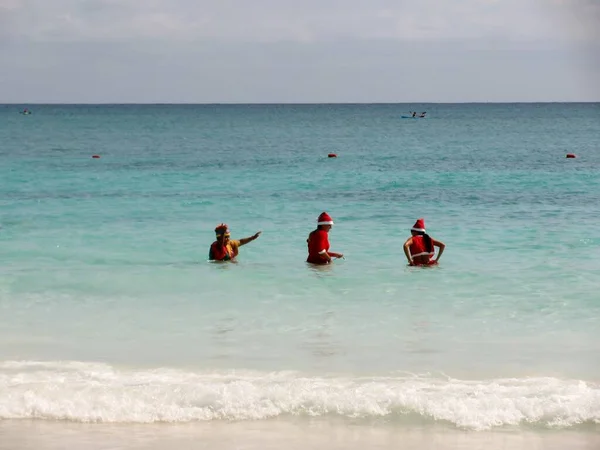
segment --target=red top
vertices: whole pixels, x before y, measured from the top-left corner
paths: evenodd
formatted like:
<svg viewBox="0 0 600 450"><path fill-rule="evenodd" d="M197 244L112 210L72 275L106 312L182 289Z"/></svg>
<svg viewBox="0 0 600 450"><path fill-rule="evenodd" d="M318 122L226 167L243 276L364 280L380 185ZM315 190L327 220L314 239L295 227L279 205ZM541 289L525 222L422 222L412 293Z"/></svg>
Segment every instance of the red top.
<svg viewBox="0 0 600 450"><path fill-rule="evenodd" d="M328 262L325 258L320 255L324 251L329 251L330 245L328 239L328 235L327 231L321 229L317 229L309 234L307 241L308 245L308 255L307 262L317 264L324 264Z"/></svg>
<svg viewBox="0 0 600 450"><path fill-rule="evenodd" d="M232 260L237 256L240 243L238 240L229 240L226 246L216 240L211 246L209 252L209 260L226 261Z"/></svg>
<svg viewBox="0 0 600 450"><path fill-rule="evenodd" d="M412 258L416 258L420 261L432 258L435 254L432 248L431 252L427 251L425 241L423 236L419 235L412 237L412 243L409 248L410 252Z"/></svg>

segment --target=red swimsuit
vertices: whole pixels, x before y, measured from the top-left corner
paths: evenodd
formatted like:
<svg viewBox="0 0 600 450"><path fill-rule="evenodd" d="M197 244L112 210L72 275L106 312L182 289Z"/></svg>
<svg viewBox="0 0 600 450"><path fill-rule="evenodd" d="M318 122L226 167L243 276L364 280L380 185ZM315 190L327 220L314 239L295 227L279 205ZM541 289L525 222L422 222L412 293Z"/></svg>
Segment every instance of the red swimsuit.
<svg viewBox="0 0 600 450"><path fill-rule="evenodd" d="M432 250L431 252L427 251L424 237L420 235L412 236L412 242L409 248L410 253L413 260L413 265L433 265L438 263L432 259L436 253ZM424 262L425 258L427 258L427 262Z"/></svg>

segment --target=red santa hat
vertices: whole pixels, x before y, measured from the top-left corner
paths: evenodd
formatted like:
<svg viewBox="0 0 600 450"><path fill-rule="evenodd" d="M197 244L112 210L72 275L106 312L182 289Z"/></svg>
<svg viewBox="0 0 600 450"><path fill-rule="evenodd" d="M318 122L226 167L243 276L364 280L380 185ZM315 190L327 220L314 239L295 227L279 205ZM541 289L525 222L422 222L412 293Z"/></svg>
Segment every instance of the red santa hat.
<svg viewBox="0 0 600 450"><path fill-rule="evenodd" d="M317 221L317 225L333 225L334 223L332 218L325 212L324 212L320 214Z"/></svg>
<svg viewBox="0 0 600 450"><path fill-rule="evenodd" d="M420 232L426 233L424 232L426 232L424 219L419 217L411 229L411 231Z"/></svg>

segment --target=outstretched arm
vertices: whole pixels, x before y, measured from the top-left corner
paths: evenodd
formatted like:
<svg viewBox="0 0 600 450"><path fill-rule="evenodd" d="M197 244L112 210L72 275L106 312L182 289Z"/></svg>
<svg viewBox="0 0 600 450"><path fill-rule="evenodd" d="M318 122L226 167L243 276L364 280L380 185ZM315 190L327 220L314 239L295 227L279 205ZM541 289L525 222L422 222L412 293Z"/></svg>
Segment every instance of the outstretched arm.
<svg viewBox="0 0 600 450"><path fill-rule="evenodd" d="M244 245L258 238L262 231L260 231L255 234L255 235L245 238L243 238L239 240L240 244L240 246Z"/></svg>
<svg viewBox="0 0 600 450"><path fill-rule="evenodd" d="M443 242L432 239L432 241L433 245L439 247L439 249L437 257L435 260L436 262L439 261L440 258L443 253L445 248L445 244Z"/></svg>
<svg viewBox="0 0 600 450"><path fill-rule="evenodd" d="M411 265L413 264L409 249L409 248L412 243L412 237L411 237L407 239L408 240L404 243L403 248L404 252L409 264Z"/></svg>
<svg viewBox="0 0 600 450"><path fill-rule="evenodd" d="M343 258L344 255L342 253L338 253L329 251L330 252L327 252L330 257L339 258Z"/></svg>

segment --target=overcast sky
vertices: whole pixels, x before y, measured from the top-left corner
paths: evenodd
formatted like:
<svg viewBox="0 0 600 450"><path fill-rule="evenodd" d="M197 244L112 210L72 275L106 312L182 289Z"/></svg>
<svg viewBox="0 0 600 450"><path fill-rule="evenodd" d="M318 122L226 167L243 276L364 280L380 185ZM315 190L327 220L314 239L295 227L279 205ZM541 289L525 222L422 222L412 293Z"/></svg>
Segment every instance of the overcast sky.
<svg viewBox="0 0 600 450"><path fill-rule="evenodd" d="M85 103L344 102L600 101L600 0L6 0L0 0L0 103Z"/></svg>

